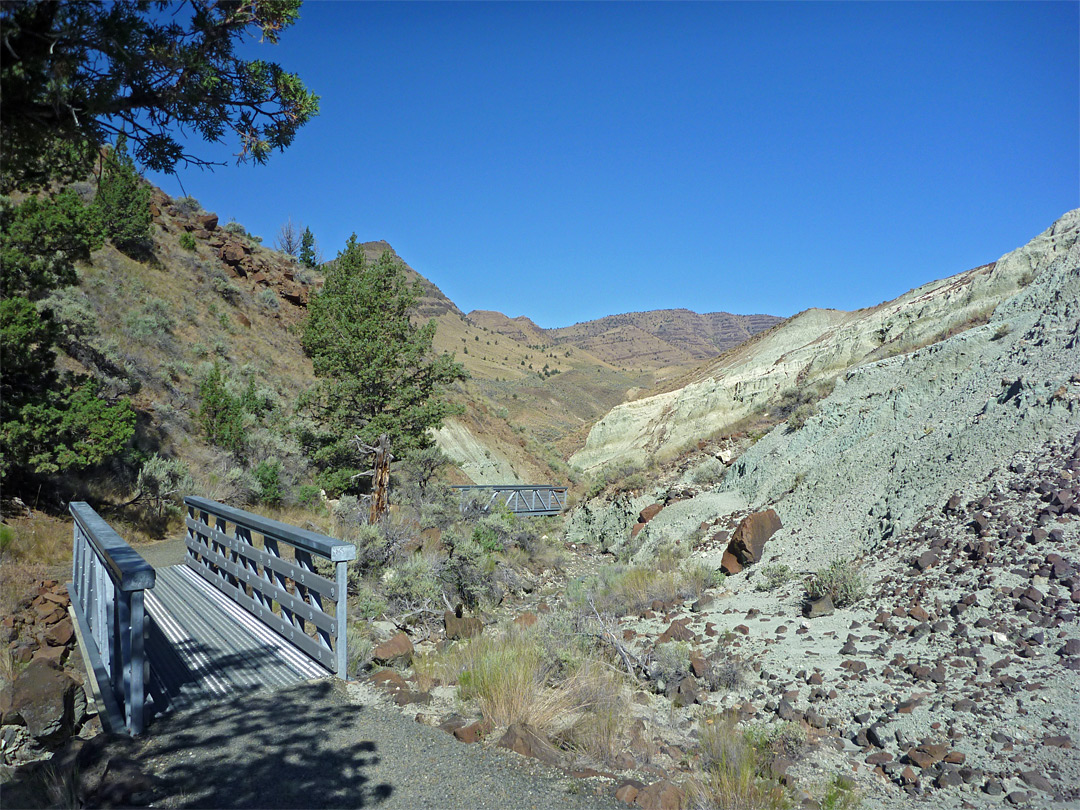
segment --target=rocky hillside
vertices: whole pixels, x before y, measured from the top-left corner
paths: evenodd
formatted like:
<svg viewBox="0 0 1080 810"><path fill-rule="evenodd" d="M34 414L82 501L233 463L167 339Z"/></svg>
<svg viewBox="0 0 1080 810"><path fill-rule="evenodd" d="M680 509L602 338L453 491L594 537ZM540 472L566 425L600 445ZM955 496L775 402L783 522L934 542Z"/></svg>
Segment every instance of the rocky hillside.
<svg viewBox="0 0 1080 810"><path fill-rule="evenodd" d="M453 352L472 377L454 395L467 411L463 417L452 419L437 438L442 449L454 459L469 480L478 483L536 482L567 478L564 459L581 446L586 428L613 408L696 368L702 362L780 320L773 316L740 316L717 312L702 316L687 310L658 311L615 316L560 329L543 330L526 317L512 319L498 312L474 311L466 315L431 282L406 264L407 273L422 284L418 316L437 320L436 350ZM371 259L394 249L384 241L363 243Z"/></svg>
<svg viewBox="0 0 1080 810"><path fill-rule="evenodd" d="M468 313L468 320L527 344L550 344L556 346L571 346L586 350L613 365L638 368L664 369L692 364L712 358L781 321L779 317L767 315L735 315L723 312L700 314L683 308L614 315L565 327L542 329L526 317L510 318L497 312L475 311Z"/></svg>
<svg viewBox="0 0 1080 810"><path fill-rule="evenodd" d="M872 319L893 339L922 343L992 305L984 323L904 353L860 363L836 374L836 387L807 414L725 449L726 470L712 439L659 472L646 490L596 498L572 513L566 537L645 563L672 546L729 573L716 602L665 615L664 623L626 622L637 636L679 632L707 652L715 634L754 671L749 683L719 700L749 719L798 723L822 744L790 770L801 781L841 769L854 774L872 807L902 807L917 796L935 807L1070 806L1080 800L1080 702L1080 635L1077 620L1080 584L1080 213L1073 210L1027 245L986 267L916 290L895 302L858 314L806 312L793 322L817 322L822 337L784 350L774 344L788 323L724 358L717 367L741 370L744 396L799 367L811 375L873 346L859 320ZM722 373L691 386L711 390L721 409L735 401ZM826 574L841 586L820 602L807 602L807 583ZM748 358L771 353L777 372L751 375ZM673 412L688 395L676 392L667 401ZM942 319L927 324L919 317L937 311Z"/></svg>
<svg viewBox="0 0 1080 810"><path fill-rule="evenodd" d="M953 334L987 322L1001 302L1013 297L1034 279L1036 268L1069 248L1074 217L1070 214L1041 236L998 261L912 290L896 300L852 313L827 310L808 310L761 334L706 366L680 388L619 406L593 427L583 449L572 457L572 466L589 471L617 461L644 464L654 456L669 457L698 441L726 431L743 418L768 411L799 390L808 402L853 368L904 355ZM822 386L815 395L814 384Z"/></svg>

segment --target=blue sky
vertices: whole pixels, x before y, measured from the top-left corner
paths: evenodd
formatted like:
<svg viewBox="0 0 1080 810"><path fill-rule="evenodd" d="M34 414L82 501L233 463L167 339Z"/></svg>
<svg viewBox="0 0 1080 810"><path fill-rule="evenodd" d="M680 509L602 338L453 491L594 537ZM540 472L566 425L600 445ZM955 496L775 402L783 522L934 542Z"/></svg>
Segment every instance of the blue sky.
<svg viewBox="0 0 1080 810"><path fill-rule="evenodd" d="M269 243L287 217L312 228L327 259L355 232L361 240L386 239L409 264L441 287L463 310L491 309L553 327L622 312L667 308L789 315L811 306L854 309L888 300L913 287L996 259L1041 232L1080 201L1080 3L394 3L308 2L278 46L251 44L244 53L278 62L321 96L321 114L265 166L233 166L152 179L176 197L184 190L226 220L234 218ZM226 161L236 146L199 146L199 154Z"/></svg>

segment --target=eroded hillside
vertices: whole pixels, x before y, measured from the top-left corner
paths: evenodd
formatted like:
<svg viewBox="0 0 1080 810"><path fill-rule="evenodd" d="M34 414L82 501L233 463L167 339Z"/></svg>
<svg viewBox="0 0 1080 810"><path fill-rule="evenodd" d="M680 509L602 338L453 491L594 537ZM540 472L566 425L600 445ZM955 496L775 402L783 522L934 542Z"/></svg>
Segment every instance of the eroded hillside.
<svg viewBox="0 0 1080 810"><path fill-rule="evenodd" d="M997 306L1033 281L1036 266L1067 249L1071 214L1029 244L993 263L942 280L932 282L875 307L850 313L828 310L808 310L757 336L705 366L679 388L618 406L591 429L584 448L571 457L571 465L587 472L615 462L645 465L655 458L667 459L698 442L724 432L741 419L770 410L798 391L821 395L850 368L901 355L989 321Z"/></svg>

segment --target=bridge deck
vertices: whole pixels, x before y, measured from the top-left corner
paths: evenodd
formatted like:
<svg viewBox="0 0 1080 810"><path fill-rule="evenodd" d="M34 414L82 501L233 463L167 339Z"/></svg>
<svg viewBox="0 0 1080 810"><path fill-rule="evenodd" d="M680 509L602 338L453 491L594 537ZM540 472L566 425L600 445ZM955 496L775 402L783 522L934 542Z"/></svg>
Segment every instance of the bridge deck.
<svg viewBox="0 0 1080 810"><path fill-rule="evenodd" d="M152 619L146 644L151 673L148 690L153 702L152 713L203 707L217 700L264 688L277 688L305 680L330 676L331 672L312 660L207 583L185 565L157 568L157 581L154 589L146 591L146 611Z"/></svg>

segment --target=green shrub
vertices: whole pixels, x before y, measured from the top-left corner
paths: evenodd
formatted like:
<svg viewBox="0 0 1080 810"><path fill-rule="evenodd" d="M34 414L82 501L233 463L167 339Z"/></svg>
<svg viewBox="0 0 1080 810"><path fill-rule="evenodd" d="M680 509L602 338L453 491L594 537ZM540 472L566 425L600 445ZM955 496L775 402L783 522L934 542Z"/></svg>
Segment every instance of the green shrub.
<svg viewBox="0 0 1080 810"><path fill-rule="evenodd" d="M7 197L0 197L0 279L4 297L23 296L33 300L39 299L54 289L76 283L75 262L89 260L91 252L102 245L101 225L96 208L85 205L73 191L66 190L52 196L30 197L17 204Z"/></svg>
<svg viewBox="0 0 1080 810"><path fill-rule="evenodd" d="M260 462L253 470L253 475L259 486L260 500L265 503L273 505L282 503L282 486L280 481L282 466L278 459L272 458Z"/></svg>
<svg viewBox="0 0 1080 810"><path fill-rule="evenodd" d="M474 527L472 535L472 540L480 546L480 548L489 553L503 551L503 546L498 533L494 526L482 524Z"/></svg>
<svg viewBox="0 0 1080 810"><path fill-rule="evenodd" d="M302 504L309 507L313 507L320 502L320 494L321 490L318 486L311 484L305 484L300 486L297 492L297 501Z"/></svg>
<svg viewBox="0 0 1080 810"><path fill-rule="evenodd" d="M806 423L816 412L816 406L811 403L805 403L795 408L787 420L787 426L789 431L796 431L802 428Z"/></svg>
<svg viewBox="0 0 1080 810"><path fill-rule="evenodd" d="M855 789L854 782L845 776L837 774L826 785L820 804L822 810L855 810L861 803L861 797Z"/></svg>
<svg viewBox="0 0 1080 810"><path fill-rule="evenodd" d="M350 624L346 632L347 655L347 670L350 675L355 676L368 667L371 662L374 645L367 632L367 628L354 624Z"/></svg>
<svg viewBox="0 0 1080 810"><path fill-rule="evenodd" d="M202 211L202 207L198 200L190 196L186 196L175 200L174 204L178 213L185 216L189 216L198 213Z"/></svg>
<svg viewBox="0 0 1080 810"><path fill-rule="evenodd" d="M707 486L719 482L723 477L727 468L720 459L714 458L709 458L696 468L691 475L691 479L693 483L699 486Z"/></svg>
<svg viewBox="0 0 1080 810"><path fill-rule="evenodd" d="M136 486L140 498L147 501L159 516L166 514L180 514L182 497L194 490L194 483L185 464L178 459L171 459L155 454L141 466L137 477Z"/></svg>
<svg viewBox="0 0 1080 810"><path fill-rule="evenodd" d="M385 614L388 608L386 600L365 580L357 578L354 585L350 577L350 591L353 595L351 605L359 617L370 620L376 619ZM354 566L350 564L350 571L355 570Z"/></svg>
<svg viewBox="0 0 1080 810"><path fill-rule="evenodd" d="M689 786L691 794L698 804L703 807L750 808L757 810L778 810L789 806L788 794L769 771L769 756L755 742L753 735L740 732L734 715L728 714L721 717L708 717L700 730L698 751L701 773Z"/></svg>
<svg viewBox="0 0 1080 810"><path fill-rule="evenodd" d="M855 561L838 559L833 561L824 569L816 573L806 584L806 595L811 600L816 600L827 594L831 596L835 607L844 607L855 603L865 596L865 584Z"/></svg>
<svg viewBox="0 0 1080 810"><path fill-rule="evenodd" d="M440 594L440 588L436 576L435 566L432 559L422 554L414 554L409 556L400 564L387 569L382 579L383 588L387 598L404 606L409 606L438 601Z"/></svg>
<svg viewBox="0 0 1080 810"><path fill-rule="evenodd" d="M187 232L183 232L179 237L178 241L181 248L188 251L195 251L197 247L196 241L193 235Z"/></svg>
<svg viewBox="0 0 1080 810"><path fill-rule="evenodd" d="M12 527L5 524L0 524L0 559L2 559L9 547L11 547L17 535L15 531Z"/></svg>
<svg viewBox="0 0 1080 810"><path fill-rule="evenodd" d="M763 592L767 592L775 590L792 579L794 575L790 567L784 564L775 563L767 565L762 568L755 584L755 590Z"/></svg>
<svg viewBox="0 0 1080 810"><path fill-rule="evenodd" d="M154 297L145 302L142 307L136 310L131 310L124 316L124 327L127 334L131 337L142 340L153 338L159 338L172 332L176 325L170 305L162 299Z"/></svg>
<svg viewBox="0 0 1080 810"><path fill-rule="evenodd" d="M200 402L198 418L209 441L218 446L237 454L242 452L245 441L244 410L240 399L228 391L225 375L216 361L200 382L198 391Z"/></svg>
<svg viewBox="0 0 1080 810"><path fill-rule="evenodd" d="M271 288L263 288L255 296L257 302L271 310L275 310L279 309L280 303L277 295Z"/></svg>
<svg viewBox="0 0 1080 810"><path fill-rule="evenodd" d="M669 642L657 645L652 654L652 666L650 670L650 676L657 681L662 681L669 685L676 683L690 673L689 646L686 642Z"/></svg>

